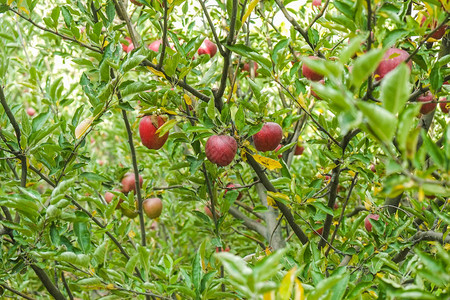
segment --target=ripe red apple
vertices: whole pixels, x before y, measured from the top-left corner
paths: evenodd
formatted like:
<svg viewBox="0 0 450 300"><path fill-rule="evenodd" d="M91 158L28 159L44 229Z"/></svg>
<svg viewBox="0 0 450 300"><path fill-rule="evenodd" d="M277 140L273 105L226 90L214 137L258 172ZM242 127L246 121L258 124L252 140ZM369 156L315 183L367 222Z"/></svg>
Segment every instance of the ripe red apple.
<svg viewBox="0 0 450 300"><path fill-rule="evenodd" d="M217 47L214 43L207 39L205 39L202 44L197 51L198 55L202 55L206 54L208 55L212 58L217 52Z"/></svg>
<svg viewBox="0 0 450 300"><path fill-rule="evenodd" d="M225 135L213 135L207 140L205 148L205 152L207 157L209 161L220 166L227 166L232 162L237 151L237 142L233 137Z"/></svg>
<svg viewBox="0 0 450 300"><path fill-rule="evenodd" d="M242 66L242 71L250 73L250 64L248 63L244 63L243 68ZM258 74L257 70L258 68L258 64L255 62L253 62L253 66L255 78Z"/></svg>
<svg viewBox="0 0 450 300"><path fill-rule="evenodd" d="M431 38L433 38L437 40L441 39L445 34L446 30L448 26L447 25L443 25L436 31L431 35ZM431 30L433 30L437 27L438 23L437 20L433 20L428 24L428 28ZM424 24L427 18L426 16L423 16L421 22L421 26Z"/></svg>
<svg viewBox="0 0 450 300"><path fill-rule="evenodd" d="M26 109L26 113L30 116L34 116L36 112L34 108L30 107Z"/></svg>
<svg viewBox="0 0 450 300"><path fill-rule="evenodd" d="M279 151L282 147L282 146L280 143L274 151L275 153ZM278 158L282 158L282 154L280 154L279 153Z"/></svg>
<svg viewBox="0 0 450 300"><path fill-rule="evenodd" d="M228 183L226 187L230 189L237 189L239 192L238 196L236 200L241 200L243 196L241 192L239 191L241 190L236 188L243 187L239 184ZM224 197L225 196L228 190L227 188L224 193Z"/></svg>
<svg viewBox="0 0 450 300"><path fill-rule="evenodd" d="M131 2L132 3L136 5L137 6L142 6L143 4L138 2L135 0L130 0Z"/></svg>
<svg viewBox="0 0 450 300"><path fill-rule="evenodd" d="M168 132L162 136L155 132L165 123L166 119L165 117L153 115L149 115L151 116L146 116L141 119L139 126L139 133L141 138L142 144L148 148L157 150L161 148L165 143L170 133Z"/></svg>
<svg viewBox="0 0 450 300"><path fill-rule="evenodd" d="M312 6L320 7L322 3L322 0L313 0L312 2Z"/></svg>
<svg viewBox="0 0 450 300"><path fill-rule="evenodd" d="M380 216L377 214L369 214L365 219L364 221L365 229L369 232L373 231L372 230L372 224L371 224L369 219L372 219L378 221Z"/></svg>
<svg viewBox="0 0 450 300"><path fill-rule="evenodd" d="M263 125L260 131L253 136L253 140L255 147L258 151L270 151L275 150L280 143L282 139L283 134L281 126L279 124L272 122L268 122Z"/></svg>
<svg viewBox="0 0 450 300"><path fill-rule="evenodd" d="M323 80L323 75L319 74L315 72L311 69L304 63L303 62L302 69L302 73L304 77L312 81L320 81L322 78ZM314 56L309 56L309 58L313 60L317 60L321 58L319 58Z"/></svg>
<svg viewBox="0 0 450 300"><path fill-rule="evenodd" d="M449 103L445 102L447 101L447 98L446 97L442 97L439 102L439 105L443 113L444 112L446 114L450 113L449 112L450 106L450 101Z"/></svg>
<svg viewBox="0 0 450 300"><path fill-rule="evenodd" d="M127 53L131 52L134 48L134 44L133 46L131 38L127 37L125 37L125 40L129 43L127 44L123 43L121 44L122 46L123 51Z"/></svg>
<svg viewBox="0 0 450 300"><path fill-rule="evenodd" d="M155 52L158 52L161 44L162 44L162 40L157 40L153 42L147 47L151 50Z"/></svg>
<svg viewBox="0 0 450 300"><path fill-rule="evenodd" d="M421 95L422 96L418 97L417 102L425 102L425 104L422 104L420 111L420 113L425 114L427 114L436 109L437 103L433 103L430 101L434 101L433 96L431 93L432 92L426 92L428 93Z"/></svg>
<svg viewBox="0 0 450 300"><path fill-rule="evenodd" d="M230 247L227 246L226 248L222 248L220 252L219 249L219 247L216 247L216 253L221 252L229 252L230 251Z"/></svg>
<svg viewBox="0 0 450 300"><path fill-rule="evenodd" d="M108 204L111 203L111 202L113 199L115 195L114 194L110 192L106 192L104 196L105 200Z"/></svg>
<svg viewBox="0 0 450 300"><path fill-rule="evenodd" d="M160 198L150 198L143 201L143 209L145 213L148 217L153 219L158 218L161 214L163 206L163 204Z"/></svg>
<svg viewBox="0 0 450 300"><path fill-rule="evenodd" d="M124 177L121 182L122 184L122 190L120 190L124 193L127 193L131 191L132 191L136 192L136 188L135 179L134 173L126 173ZM139 175L139 185L142 189L143 182L143 179L141 175Z"/></svg>
<svg viewBox="0 0 450 300"><path fill-rule="evenodd" d="M294 154L295 155L302 155L304 151L304 147L303 146L299 146L297 143L296 148Z"/></svg>
<svg viewBox="0 0 450 300"><path fill-rule="evenodd" d="M373 164L370 165L370 170L375 173L376 173L376 166Z"/></svg>
<svg viewBox="0 0 450 300"><path fill-rule="evenodd" d="M409 57L409 53L401 49L395 48L391 48L386 51L382 60L377 68L375 72L375 80L381 80L387 74L391 71L395 69L398 65L405 61ZM412 62L410 59L407 64L411 71L412 66Z"/></svg>
<svg viewBox="0 0 450 300"><path fill-rule="evenodd" d="M210 209L206 204L204 207L204 211L206 215L212 219L213 217L212 211Z"/></svg>

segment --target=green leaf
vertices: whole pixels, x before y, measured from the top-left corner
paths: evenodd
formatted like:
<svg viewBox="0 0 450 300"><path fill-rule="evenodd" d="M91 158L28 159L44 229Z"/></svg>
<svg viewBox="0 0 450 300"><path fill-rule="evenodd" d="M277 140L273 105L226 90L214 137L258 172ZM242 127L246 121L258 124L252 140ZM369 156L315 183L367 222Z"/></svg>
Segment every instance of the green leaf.
<svg viewBox="0 0 450 300"><path fill-rule="evenodd" d="M423 143L426 149L426 152L436 164L437 165L442 168L445 168L445 157L442 149L441 149L437 146L435 142L433 142L425 131L426 130L422 130L421 133L422 133Z"/></svg>
<svg viewBox="0 0 450 300"><path fill-rule="evenodd" d="M72 19L73 19L71 14L67 7L63 6L62 5L61 10L62 14L64 19L64 21L67 27L69 28L71 27Z"/></svg>
<svg viewBox="0 0 450 300"><path fill-rule="evenodd" d="M248 58L258 63L264 68L270 71L272 67L272 64L270 60L257 53L255 50L242 44L236 44L231 46L229 45L225 45L228 49L238 54Z"/></svg>
<svg viewBox="0 0 450 300"><path fill-rule="evenodd" d="M145 59L146 59L146 56L142 55L134 55L132 56L127 58L123 64L122 63L121 69L122 73L125 73L132 69L136 67Z"/></svg>
<svg viewBox="0 0 450 300"><path fill-rule="evenodd" d="M397 122L397 118L391 113L385 109L378 105L371 103L361 101L357 103L358 108L362 111L368 123L370 131L375 137L386 143L391 142L396 130Z"/></svg>
<svg viewBox="0 0 450 300"><path fill-rule="evenodd" d="M325 299L323 298L326 294L331 295L332 290L335 286L340 285L345 289L346 287L346 283L344 286L344 283L348 282L349 276L349 274L343 274L345 275L332 276L320 281L314 290L308 296L308 300L312 300Z"/></svg>
<svg viewBox="0 0 450 300"><path fill-rule="evenodd" d="M238 131L242 131L245 125L245 116L244 112L243 107L244 106L240 105L238 111L236 112L235 119L235 124Z"/></svg>
<svg viewBox="0 0 450 300"><path fill-rule="evenodd" d="M361 56L356 59L351 72L351 81L353 85L358 89L364 81L366 81L369 76L375 71L382 59L385 51L381 49L372 49L365 54Z"/></svg>
<svg viewBox="0 0 450 300"><path fill-rule="evenodd" d="M200 249L197 251L192 262L192 279L193 285L196 291L200 291L200 286L202 275L202 269L201 262Z"/></svg>
<svg viewBox="0 0 450 300"><path fill-rule="evenodd" d="M96 173L90 172L83 172L80 176L87 179L89 181L100 181L104 182L109 180L109 179Z"/></svg>
<svg viewBox="0 0 450 300"><path fill-rule="evenodd" d="M154 82L142 82L138 81L127 85L122 89L121 90L122 97L130 96L130 95L151 90L152 90L156 87Z"/></svg>
<svg viewBox="0 0 450 300"><path fill-rule="evenodd" d="M256 264L253 269L254 273L254 276L257 281L262 282L270 279L277 274L282 267L281 260L286 253L286 249L281 249L272 253L261 261Z"/></svg>
<svg viewBox="0 0 450 300"><path fill-rule="evenodd" d="M289 42L289 40L287 39L282 39L276 44L273 50L272 56L272 60L273 60L275 64L278 64L278 55L285 49ZM284 58L283 56L283 60L284 62Z"/></svg>
<svg viewBox="0 0 450 300"><path fill-rule="evenodd" d="M248 267L246 262L241 258L230 253L226 252L215 253L215 257L220 260L223 265L225 270L233 281L240 285L245 285L248 277L252 274L252 270Z"/></svg>
<svg viewBox="0 0 450 300"><path fill-rule="evenodd" d="M87 222L74 222L73 225L74 231L77 237L78 244L79 244L84 253L88 253L90 249L91 244L90 240L90 236L91 234L89 228L89 223Z"/></svg>
<svg viewBox="0 0 450 300"><path fill-rule="evenodd" d="M381 83L381 90L380 99L382 102L384 108L395 115L396 114L402 111L409 97L411 90L411 84L409 83L410 71L406 64L402 63L396 68L392 71L387 74L383 79Z"/></svg>
<svg viewBox="0 0 450 300"><path fill-rule="evenodd" d="M166 122L160 127L159 127L155 133L159 135L159 136L163 136L178 123L177 119L170 119L170 120Z"/></svg>
<svg viewBox="0 0 450 300"><path fill-rule="evenodd" d="M357 36L351 40L350 44L346 47L344 49L341 53L340 58L340 62L344 64L348 63L348 62L356 53L361 47L361 43L364 41L365 37L364 35L359 35Z"/></svg>
<svg viewBox="0 0 450 300"><path fill-rule="evenodd" d="M211 120L214 120L215 116L215 102L213 97L209 100L208 105L206 111L206 112L208 116Z"/></svg>

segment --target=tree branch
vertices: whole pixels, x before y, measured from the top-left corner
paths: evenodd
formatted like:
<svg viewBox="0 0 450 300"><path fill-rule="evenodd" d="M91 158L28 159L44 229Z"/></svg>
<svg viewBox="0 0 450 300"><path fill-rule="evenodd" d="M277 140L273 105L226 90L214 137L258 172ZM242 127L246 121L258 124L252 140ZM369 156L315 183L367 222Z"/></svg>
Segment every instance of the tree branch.
<svg viewBox="0 0 450 300"><path fill-rule="evenodd" d="M57 300L64 300L66 299L59 289L54 285L49 277L46 272L36 265L31 263L31 267L49 293Z"/></svg>
<svg viewBox="0 0 450 300"><path fill-rule="evenodd" d="M230 207L229 212L233 217L242 221L243 221L243 225L249 229L252 230L265 237L267 236L267 232L265 226L248 217L241 212L236 208L234 207Z"/></svg>

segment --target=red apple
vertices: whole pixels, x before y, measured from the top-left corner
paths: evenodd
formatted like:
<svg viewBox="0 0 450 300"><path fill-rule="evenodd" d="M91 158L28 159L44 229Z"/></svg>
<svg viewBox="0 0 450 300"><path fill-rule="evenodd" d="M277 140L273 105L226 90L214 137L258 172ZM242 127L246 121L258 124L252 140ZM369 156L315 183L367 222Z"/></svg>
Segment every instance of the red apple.
<svg viewBox="0 0 450 300"><path fill-rule="evenodd" d="M143 201L143 209L145 213L149 218L153 219L158 218L161 214L163 206L163 204L160 198L150 198Z"/></svg>
<svg viewBox="0 0 450 300"><path fill-rule="evenodd" d="M108 204L111 203L111 202L113 199L115 195L114 194L110 192L106 192L104 196L105 200Z"/></svg>
<svg viewBox="0 0 450 300"><path fill-rule="evenodd" d="M134 0L130 0L131 2L132 3L136 5L137 6L141 6L144 4L137 2L139 1Z"/></svg>
<svg viewBox="0 0 450 300"><path fill-rule="evenodd" d="M168 132L162 136L155 132L165 123L166 119L165 117L153 115L149 115L151 116L146 116L141 119L139 126L139 132L141 140L143 145L150 149L154 149L157 150L161 148L165 143L170 133Z"/></svg>
<svg viewBox="0 0 450 300"><path fill-rule="evenodd" d="M420 111L420 113L425 114L427 114L431 112L436 109L437 103L430 102L433 101L433 94L432 96L431 92L426 92L428 93L421 95L422 96L418 97L417 102L425 102L425 104L422 104Z"/></svg>
<svg viewBox="0 0 450 300"><path fill-rule="evenodd" d="M162 40L157 40L153 42L147 47L151 50L155 52L158 52L161 44L162 44Z"/></svg>
<svg viewBox="0 0 450 300"><path fill-rule="evenodd" d="M134 44L132 43L130 43L127 48L126 53L127 53L131 52L134 48Z"/></svg>
<svg viewBox="0 0 450 300"><path fill-rule="evenodd" d="M206 54L210 56L211 57L215 56L215 55L217 52L217 47L214 43L207 39L205 39L202 44L197 51L198 55L202 55Z"/></svg>
<svg viewBox="0 0 450 300"><path fill-rule="evenodd" d="M313 0L312 2L312 6L320 7L322 3L322 0Z"/></svg>
<svg viewBox="0 0 450 300"><path fill-rule="evenodd" d="M283 134L281 126L279 124L272 122L268 122L263 125L261 130L253 136L253 139L255 147L258 151L270 151L275 150L280 143L282 139Z"/></svg>
<svg viewBox="0 0 450 300"><path fill-rule="evenodd" d="M373 164L370 165L370 170L375 173L376 173L376 166Z"/></svg>
<svg viewBox="0 0 450 300"><path fill-rule="evenodd" d="M311 95L315 97L317 100L321 100L321 97L317 95L317 94L311 86ZM325 82L326 81L322 79L322 80L319 81L319 84L320 82L323 86Z"/></svg>
<svg viewBox="0 0 450 300"><path fill-rule="evenodd" d="M242 68L243 71L246 72L250 73L250 65L249 63L245 63ZM255 62L253 62L253 66L255 78L258 74L257 70L258 68L258 64Z"/></svg>
<svg viewBox="0 0 450 300"><path fill-rule="evenodd" d="M296 149L295 150L294 155L302 155L304 151L304 147L302 146L296 145Z"/></svg>
<svg viewBox="0 0 450 300"><path fill-rule="evenodd" d="M302 73L304 77L312 81L320 81L324 76L315 72L311 69L304 63L303 62L302 69ZM309 56L309 58L313 60L317 60L321 58L319 58L314 56Z"/></svg>
<svg viewBox="0 0 450 300"><path fill-rule="evenodd" d="M228 252L230 251L230 247L227 246L226 248L223 248L219 251L219 246L218 248L217 246L215 251L218 253L219 252Z"/></svg>
<svg viewBox="0 0 450 300"><path fill-rule="evenodd" d="M26 113L30 116L34 116L36 112L34 108L30 107L26 109Z"/></svg>
<svg viewBox="0 0 450 300"><path fill-rule="evenodd" d="M431 38L433 38L437 40L441 39L445 34L446 30L448 26L447 25L443 25L436 31L431 35ZM433 30L437 27L438 23L437 20L433 20L428 24L428 28L431 30ZM427 18L426 16L423 16L421 22L421 26L424 24Z"/></svg>
<svg viewBox="0 0 450 300"><path fill-rule="evenodd" d="M313 233L315 234L318 235L316 234L322 235L323 231L323 227L322 227L318 229L317 228L316 232Z"/></svg>
<svg viewBox="0 0 450 300"><path fill-rule="evenodd" d="M204 211L206 215L210 217L212 220L213 216L212 211L210 209L206 204L204 207Z"/></svg>
<svg viewBox="0 0 450 300"><path fill-rule="evenodd" d="M280 143L274 151L275 153L279 151L282 147L282 146ZM279 153L278 158L282 158L282 154L280 154Z"/></svg>
<svg viewBox="0 0 450 300"><path fill-rule="evenodd" d="M401 49L395 48L390 48L385 52L383 59L380 63L375 72L375 80L381 80L387 74L394 69L403 62L409 57L409 53ZM411 71L412 66L412 62L410 59L407 64Z"/></svg>
<svg viewBox="0 0 450 300"><path fill-rule="evenodd" d="M135 46L133 46L131 38L127 37L125 37L125 39L128 43L129 44L122 43L122 48L124 52L128 53L135 48L133 47Z"/></svg>
<svg viewBox="0 0 450 300"><path fill-rule="evenodd" d="M367 231L370 232L372 231L372 224L371 224L369 219L372 219L378 221L380 216L377 214L369 214L365 219L364 224Z"/></svg>
<svg viewBox="0 0 450 300"><path fill-rule="evenodd" d="M131 191L137 192L136 191L135 177L134 173L126 173L124 177L121 182L122 184L122 190L120 190L124 193L127 193ZM139 186L142 188L143 183L143 179L141 175L139 175Z"/></svg>
<svg viewBox="0 0 450 300"><path fill-rule="evenodd" d="M207 139L205 148L205 152L207 157L209 161L220 166L227 166L232 162L237 151L237 142L233 137L225 135L214 135Z"/></svg>
<svg viewBox="0 0 450 300"><path fill-rule="evenodd" d="M241 200L243 196L241 192L239 191L241 190L236 188L243 187L239 184L228 183L226 187L230 189L237 189L239 192L238 196L236 200ZM228 190L227 188L224 193L224 197L225 196Z"/></svg>
<svg viewBox="0 0 450 300"><path fill-rule="evenodd" d="M439 105L443 113L444 112L446 114L450 113L449 112L450 104L450 101L448 104L447 101L448 101L446 97L442 97L439 102Z"/></svg>

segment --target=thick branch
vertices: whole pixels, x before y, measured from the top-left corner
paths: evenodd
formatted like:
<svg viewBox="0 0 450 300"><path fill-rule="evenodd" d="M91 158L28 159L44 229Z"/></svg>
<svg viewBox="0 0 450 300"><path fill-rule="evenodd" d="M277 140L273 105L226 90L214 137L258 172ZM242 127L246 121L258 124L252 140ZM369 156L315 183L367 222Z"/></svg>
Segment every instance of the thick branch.
<svg viewBox="0 0 450 300"><path fill-rule="evenodd" d="M57 300L64 300L66 299L59 289L54 285L49 277L46 272L36 265L31 263L31 267L49 293Z"/></svg>
<svg viewBox="0 0 450 300"><path fill-rule="evenodd" d="M249 229L254 231L263 236L266 237L266 229L263 225L248 217L244 214L234 207L230 207L229 212L233 217L242 221L243 221L243 225Z"/></svg>

